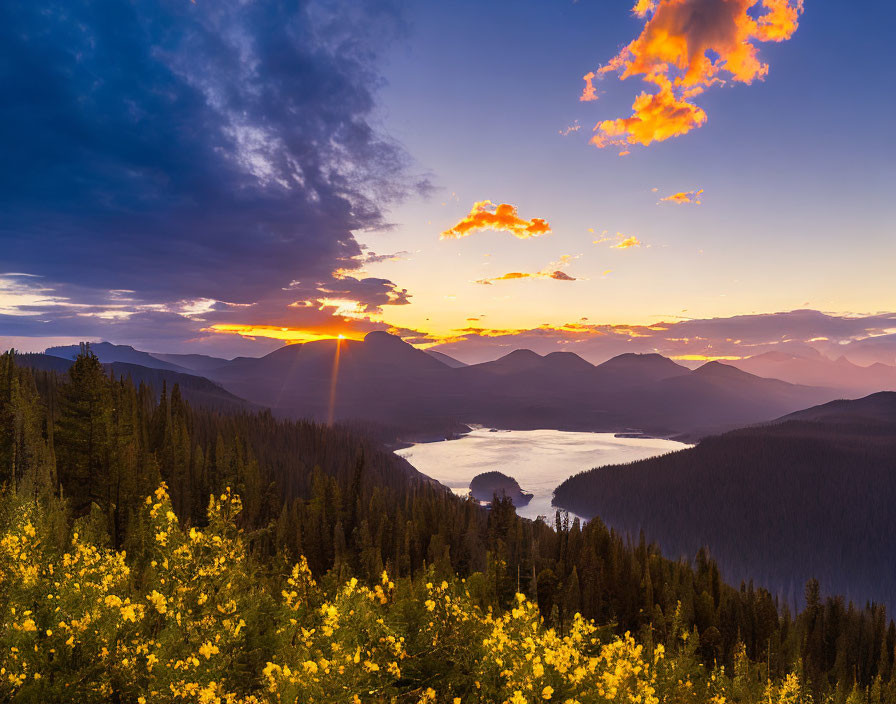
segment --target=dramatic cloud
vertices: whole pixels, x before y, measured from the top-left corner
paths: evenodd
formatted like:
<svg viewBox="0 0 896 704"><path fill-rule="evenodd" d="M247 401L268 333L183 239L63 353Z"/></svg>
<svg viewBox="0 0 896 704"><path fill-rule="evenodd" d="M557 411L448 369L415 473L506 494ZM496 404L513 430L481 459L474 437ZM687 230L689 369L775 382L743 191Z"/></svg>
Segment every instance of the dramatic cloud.
<svg viewBox="0 0 896 704"><path fill-rule="evenodd" d="M509 204L502 204L496 205L489 201L481 201L475 203L469 214L451 228L441 233L440 239L457 239L466 237L475 232L488 230L498 232L506 232L520 239L526 239L551 233L550 225L543 218L534 218L527 220L519 217L517 207Z"/></svg>
<svg viewBox="0 0 896 704"><path fill-rule="evenodd" d="M604 66L585 75L586 85L581 100L590 100L596 97L594 81L611 72L617 72L621 79L640 76L653 90L640 93L635 99L631 117L605 120L595 126L591 143L598 147L640 144L644 146L684 134L703 125L707 119L706 112L691 101L711 86L724 83L728 80L748 84L767 75L769 67L759 59L757 43L788 40L797 29L799 16L803 8L803 0L638 0L632 12L646 20L642 33Z"/></svg>
<svg viewBox="0 0 896 704"><path fill-rule="evenodd" d="M669 80L659 75L655 80L660 87L660 92L652 94L642 92L633 103L634 116L627 118L601 121L594 129L596 133L589 142L600 148L611 145L620 146L627 144L641 144L646 146L655 141L661 141L685 134L692 129L703 125L707 118L706 113L700 108L690 103L683 97L675 96Z"/></svg>
<svg viewBox="0 0 896 704"><path fill-rule="evenodd" d="M562 255L559 260L550 264L541 271L532 273L526 272L511 272L498 277L479 279L475 283L486 285L490 285L495 282L512 280L529 279L549 279L561 281L575 281L575 278L565 273L562 269L568 266L575 257L571 255Z"/></svg>
<svg viewBox="0 0 896 704"><path fill-rule="evenodd" d="M154 351L184 351L243 354L259 354L274 348L269 345L249 346L241 340L271 338L270 334L250 335L246 330L301 330L301 335L277 337L284 341L308 340L353 331L361 335L372 330L390 327L384 322L386 307L410 303L410 293L386 279L371 277L360 278L340 272L317 280L295 281L268 294L264 299L250 303L227 302L201 298L164 303L148 303L136 297L133 291L108 291L101 295L94 290L69 286L56 288L45 284L39 277L24 277L14 274L0 275L0 346L23 347L20 337L98 339L137 346ZM220 332L241 336L239 342L225 340Z"/></svg>
<svg viewBox="0 0 896 704"><path fill-rule="evenodd" d="M370 277L359 279L349 276L344 276L333 282L317 285L311 290L305 289L300 285L291 286L289 291L303 294L302 301L338 298L342 300L348 299L357 302L359 310L367 313L382 313L382 306L389 305L405 305L410 303L410 295L406 289L401 289L387 279Z"/></svg>
<svg viewBox="0 0 896 704"><path fill-rule="evenodd" d="M703 202L700 199L705 190L701 189L696 191L679 192L666 197L661 198L659 202L669 202L675 204L690 204L699 205Z"/></svg>
<svg viewBox="0 0 896 704"><path fill-rule="evenodd" d="M49 306L63 305L68 303L67 299L55 295L52 289L47 287L41 283L38 277L20 273L0 273L0 315L21 316L36 315L41 310Z"/></svg>
<svg viewBox="0 0 896 704"><path fill-rule="evenodd" d="M407 292L386 281L356 274L376 256L364 252L352 233L387 225L380 208L421 187L407 175L408 159L399 147L377 133L368 120L374 108L377 54L395 38L402 21L381 5L338 6L323 1L247 3L236 0L194 4L189 2L63 3L39 1L0 4L0 39L6 60L0 71L5 108L0 113L0 132L5 138L0 180L0 237L4 267L39 276L40 291L18 284L17 293L1 292L0 314L13 305L35 335L54 327L86 335L106 319L110 336L126 329L110 323L152 314L181 317L173 328L193 339L203 327L196 315L225 323L235 312L261 324L283 316L298 323L291 282L310 282L303 299L354 298L365 312L380 305L406 302Z"/></svg>

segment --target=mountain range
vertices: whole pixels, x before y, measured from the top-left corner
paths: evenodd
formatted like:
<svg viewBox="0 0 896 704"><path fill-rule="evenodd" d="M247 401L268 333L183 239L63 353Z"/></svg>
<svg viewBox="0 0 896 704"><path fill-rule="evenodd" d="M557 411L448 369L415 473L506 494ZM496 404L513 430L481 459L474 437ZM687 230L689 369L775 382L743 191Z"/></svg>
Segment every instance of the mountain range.
<svg viewBox="0 0 896 704"><path fill-rule="evenodd" d="M372 332L363 340L326 340L286 346L260 358L240 357L228 360L200 355L150 354L125 346L102 343L90 346L104 363L131 364L208 378L232 395L271 409L279 416L369 422L392 428L404 438L445 437L464 423L516 429L548 428L616 432L637 432L688 439L768 420L843 395L834 389L770 379L714 361L692 370L658 354L622 354L596 366L571 352L555 352L543 356L529 350L516 350L496 360L467 366L445 355L419 350L386 332ZM72 359L80 347L47 349L47 355Z"/></svg>
<svg viewBox="0 0 896 704"><path fill-rule="evenodd" d="M849 395L860 396L884 390L896 391L896 367L879 362L875 362L865 366L858 365L843 355L832 359L811 348L807 348L797 353L774 351L731 362L729 364L754 375L781 379L792 383L814 386L821 386L839 390Z"/></svg>
<svg viewBox="0 0 896 704"><path fill-rule="evenodd" d="M692 371L658 354L624 354L596 366L570 352L556 352L542 356L529 350L516 350L494 361L465 366L451 366L385 332L372 332L362 341L322 341L284 347L262 358L241 358L207 372L208 376L239 396L268 407L281 415L326 418L331 412L335 418L375 421L407 430L425 431L446 423L470 423L516 429L551 428L574 430L637 431L657 435L694 437L769 419L837 397L837 391L763 378L714 361Z"/></svg>

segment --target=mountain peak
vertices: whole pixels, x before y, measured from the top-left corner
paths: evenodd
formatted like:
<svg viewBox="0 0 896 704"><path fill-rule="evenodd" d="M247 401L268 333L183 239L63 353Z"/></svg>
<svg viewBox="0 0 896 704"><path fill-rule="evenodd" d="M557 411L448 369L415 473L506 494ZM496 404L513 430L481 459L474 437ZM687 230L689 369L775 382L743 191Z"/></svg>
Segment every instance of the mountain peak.
<svg viewBox="0 0 896 704"><path fill-rule="evenodd" d="M474 365L478 367L501 373L512 373L525 371L536 367L544 361L544 357L529 349L517 349L493 361L484 363L480 365Z"/></svg>
<svg viewBox="0 0 896 704"><path fill-rule="evenodd" d="M738 367L718 361L709 361L696 369L691 373L700 377L720 382L741 383L748 383L757 381L770 382L785 386L793 386L789 383L776 378L760 376L740 369Z"/></svg>
<svg viewBox="0 0 896 704"><path fill-rule="evenodd" d="M585 359L574 353L566 351L556 351L548 354L543 357L545 361L553 365L562 367L571 370L586 370L593 369L593 365Z"/></svg>
<svg viewBox="0 0 896 704"><path fill-rule="evenodd" d="M637 374L642 381L657 381L674 376L686 374L688 370L667 357L656 353L622 353L596 366L599 371L616 375L626 375Z"/></svg>
<svg viewBox="0 0 896 704"><path fill-rule="evenodd" d="M364 338L364 343L381 344L397 344L408 345L400 337L384 331L378 330L367 333Z"/></svg>
<svg viewBox="0 0 896 704"><path fill-rule="evenodd" d="M745 378L753 375L743 371L733 366L725 364L719 361L714 360L705 363L693 371L693 373L705 376L711 376L733 378Z"/></svg>
<svg viewBox="0 0 896 704"><path fill-rule="evenodd" d="M73 345L49 347L43 353L47 355L69 359L74 359L79 355L83 345L88 345L91 352L100 357L105 354L116 353L128 354L138 352L134 347L127 345L118 345L105 341L98 342L90 342Z"/></svg>

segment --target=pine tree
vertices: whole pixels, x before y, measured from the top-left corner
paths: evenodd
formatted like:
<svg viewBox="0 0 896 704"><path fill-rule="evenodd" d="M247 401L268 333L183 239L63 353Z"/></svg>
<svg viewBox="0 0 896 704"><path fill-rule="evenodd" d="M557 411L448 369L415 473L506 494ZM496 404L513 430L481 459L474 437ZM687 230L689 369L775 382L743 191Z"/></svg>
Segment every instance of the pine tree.
<svg viewBox="0 0 896 704"><path fill-rule="evenodd" d="M109 382L97 357L85 345L68 373L68 382L59 388L59 414L54 433L57 464L61 481L77 515L87 512L91 504L102 501L107 497L107 476L111 406L109 402Z"/></svg>

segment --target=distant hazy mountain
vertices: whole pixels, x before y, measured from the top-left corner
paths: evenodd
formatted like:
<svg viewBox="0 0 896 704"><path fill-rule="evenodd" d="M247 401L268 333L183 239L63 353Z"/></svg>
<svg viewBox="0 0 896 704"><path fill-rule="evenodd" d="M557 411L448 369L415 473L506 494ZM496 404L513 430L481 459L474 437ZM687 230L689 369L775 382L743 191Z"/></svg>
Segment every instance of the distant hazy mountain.
<svg viewBox="0 0 896 704"><path fill-rule="evenodd" d="M878 362L890 366L896 365L896 334L891 333L856 340L844 345L839 345L832 343L828 343L826 351L829 356L836 357L840 355L845 355L855 363L863 365L870 365Z"/></svg>
<svg viewBox="0 0 896 704"><path fill-rule="evenodd" d="M104 363L111 363L120 362L139 365L144 367L182 372L189 372L188 368L164 360L153 355L136 349L127 345L117 345L107 342L90 343L90 350ZM70 360L74 360L81 351L80 345L51 347L45 350L45 354Z"/></svg>
<svg viewBox="0 0 896 704"><path fill-rule="evenodd" d="M652 434L693 436L767 420L838 396L832 391L761 378L715 362L692 371L658 355L622 355L596 367L573 353L559 352L542 356L530 350L516 350L498 360L455 368L385 332L374 332L361 341L329 340L286 346L260 358L238 358L205 373L236 395L270 408L283 415L322 418L332 417L379 423L418 433L463 422L521 429L532 428L615 431L637 428Z"/></svg>
<svg viewBox="0 0 896 704"><path fill-rule="evenodd" d="M739 430L705 439L692 449L626 465L588 471L566 480L554 493L557 504L585 517L598 516L612 527L637 536L640 530L663 546L669 556L690 555L707 545L729 581L749 578L799 599L806 579L819 578L823 591L885 601L896 607L896 572L888 567L896 560L896 534L892 529L896 490L896 392L882 392L855 401L836 401L788 415L772 423Z"/></svg>
<svg viewBox="0 0 896 704"><path fill-rule="evenodd" d="M217 384L203 377L165 369L152 368L123 362L103 363L104 368L118 377L130 377L136 385L143 383L153 388L157 394L161 392L164 383L170 391L176 383L179 386L183 398L191 404L225 412L260 410L260 407L234 395ZM16 354L16 363L38 370L66 373L72 364L71 360L44 354Z"/></svg>
<svg viewBox="0 0 896 704"><path fill-rule="evenodd" d="M780 380L760 377L719 362L708 362L690 373L660 380L647 395L653 401L642 410L646 418L653 418L656 424L671 418L677 425L688 428L682 434L692 439L771 419L794 409L826 401L843 395L829 389L791 384Z"/></svg>
<svg viewBox="0 0 896 704"><path fill-rule="evenodd" d="M446 354L433 350L425 350L426 353L450 367L457 368L467 366L466 363L460 361Z"/></svg>
<svg viewBox="0 0 896 704"><path fill-rule="evenodd" d="M152 357L167 363L175 365L181 368L201 373L227 364L229 360L222 358L199 354L180 354L150 353Z"/></svg>
<svg viewBox="0 0 896 704"><path fill-rule="evenodd" d="M818 352L797 354L781 352L770 352L729 363L733 366L756 375L776 378L799 384L828 387L845 391L851 394L858 395L885 390L896 390L896 366L889 366L878 362L865 366L859 366L842 356L834 361Z"/></svg>

